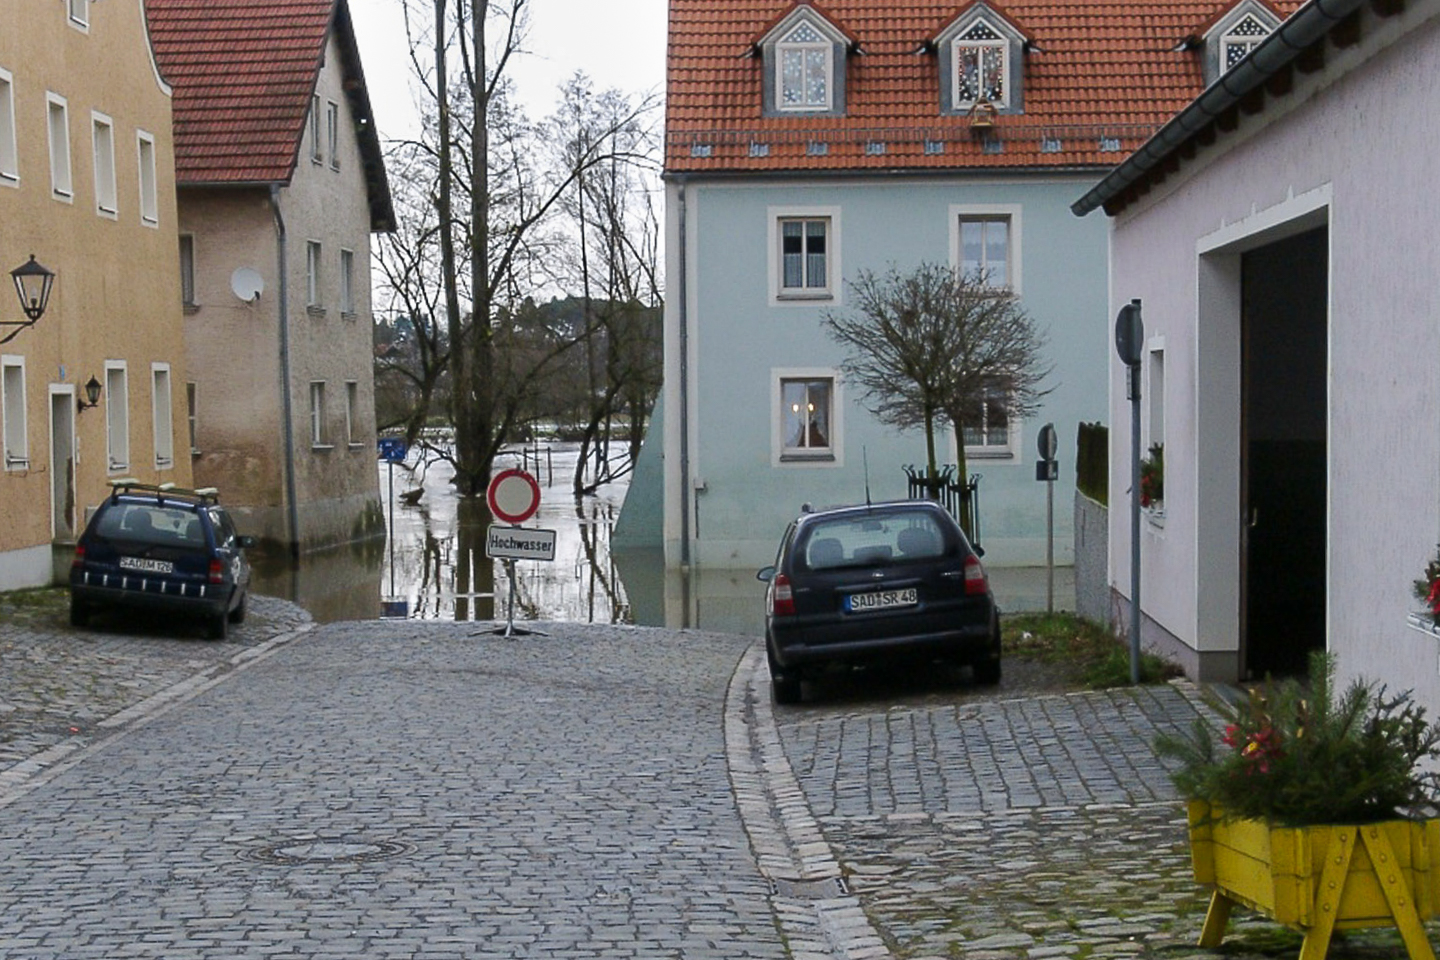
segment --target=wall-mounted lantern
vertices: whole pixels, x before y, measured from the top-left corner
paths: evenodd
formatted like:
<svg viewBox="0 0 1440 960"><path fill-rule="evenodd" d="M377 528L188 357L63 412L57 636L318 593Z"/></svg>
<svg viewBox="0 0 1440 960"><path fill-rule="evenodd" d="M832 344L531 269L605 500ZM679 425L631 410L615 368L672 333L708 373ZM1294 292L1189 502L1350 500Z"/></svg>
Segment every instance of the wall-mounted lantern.
<svg viewBox="0 0 1440 960"><path fill-rule="evenodd" d="M18 328L0 340L0 344L8 342L18 335L24 329L34 325L45 312L55 277L54 273L37 262L32 254L28 261L10 272L24 313L27 319L23 321L0 321L0 326L12 326Z"/></svg>
<svg viewBox="0 0 1440 960"><path fill-rule="evenodd" d="M101 385L93 375L84 386L85 398L81 399L77 398L77 414L87 409L97 406L101 392Z"/></svg>

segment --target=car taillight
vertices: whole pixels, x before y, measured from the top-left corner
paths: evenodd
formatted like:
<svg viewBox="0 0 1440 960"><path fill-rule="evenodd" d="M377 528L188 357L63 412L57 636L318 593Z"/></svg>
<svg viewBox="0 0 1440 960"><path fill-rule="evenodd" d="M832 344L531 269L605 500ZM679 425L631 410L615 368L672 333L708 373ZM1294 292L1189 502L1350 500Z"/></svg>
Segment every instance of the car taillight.
<svg viewBox="0 0 1440 960"><path fill-rule="evenodd" d="M774 579L772 586L773 592L772 613L777 616L785 616L794 615L796 612L791 584L787 576L779 573Z"/></svg>
<svg viewBox="0 0 1440 960"><path fill-rule="evenodd" d="M84 546L77 543L72 560L72 567L79 567L83 565L85 553Z"/></svg>
<svg viewBox="0 0 1440 960"><path fill-rule="evenodd" d="M964 574L965 594L970 595L984 595L988 590L988 580L978 557L971 555L964 560Z"/></svg>
<svg viewBox="0 0 1440 960"><path fill-rule="evenodd" d="M209 567L208 581L213 584L220 584L224 582L224 572L225 568L221 561L217 559L211 559Z"/></svg>

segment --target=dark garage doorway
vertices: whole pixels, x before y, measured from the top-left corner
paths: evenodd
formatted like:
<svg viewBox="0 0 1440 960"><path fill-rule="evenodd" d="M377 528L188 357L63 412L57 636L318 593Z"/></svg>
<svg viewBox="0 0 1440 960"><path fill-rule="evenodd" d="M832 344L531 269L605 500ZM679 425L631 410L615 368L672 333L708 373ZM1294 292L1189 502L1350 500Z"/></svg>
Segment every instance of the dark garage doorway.
<svg viewBox="0 0 1440 960"><path fill-rule="evenodd" d="M1243 672L1250 679L1304 673L1310 651L1324 648L1326 617L1328 344L1328 228L1320 227L1256 249L1242 255L1242 510L1241 616Z"/></svg>

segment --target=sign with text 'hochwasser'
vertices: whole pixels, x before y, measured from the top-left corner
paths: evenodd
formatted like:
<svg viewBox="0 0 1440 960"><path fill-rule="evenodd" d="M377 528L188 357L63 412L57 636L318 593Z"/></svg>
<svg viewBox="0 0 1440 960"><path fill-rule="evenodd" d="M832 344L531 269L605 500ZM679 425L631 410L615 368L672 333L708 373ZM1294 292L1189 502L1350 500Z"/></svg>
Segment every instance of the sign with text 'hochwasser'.
<svg viewBox="0 0 1440 960"><path fill-rule="evenodd" d="M487 528L486 556L497 559L554 561L556 549L556 531L506 526L495 524Z"/></svg>

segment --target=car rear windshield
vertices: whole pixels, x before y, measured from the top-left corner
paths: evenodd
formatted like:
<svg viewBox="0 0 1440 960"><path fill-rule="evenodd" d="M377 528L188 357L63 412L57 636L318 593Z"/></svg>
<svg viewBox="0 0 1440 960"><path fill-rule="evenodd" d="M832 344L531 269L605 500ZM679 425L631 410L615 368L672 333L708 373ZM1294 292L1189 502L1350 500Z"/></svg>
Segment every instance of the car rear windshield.
<svg viewBox="0 0 1440 960"><path fill-rule="evenodd" d="M105 511L97 526L97 535L107 538L160 545L180 545L205 547L205 538L200 519L194 511L181 508L161 505L122 504L113 505Z"/></svg>
<svg viewBox="0 0 1440 960"><path fill-rule="evenodd" d="M943 528L934 516L927 512L909 511L895 514L877 514L817 521L809 529L809 535L803 548L804 565L812 570L928 559L944 556L946 549L946 539Z"/></svg>

